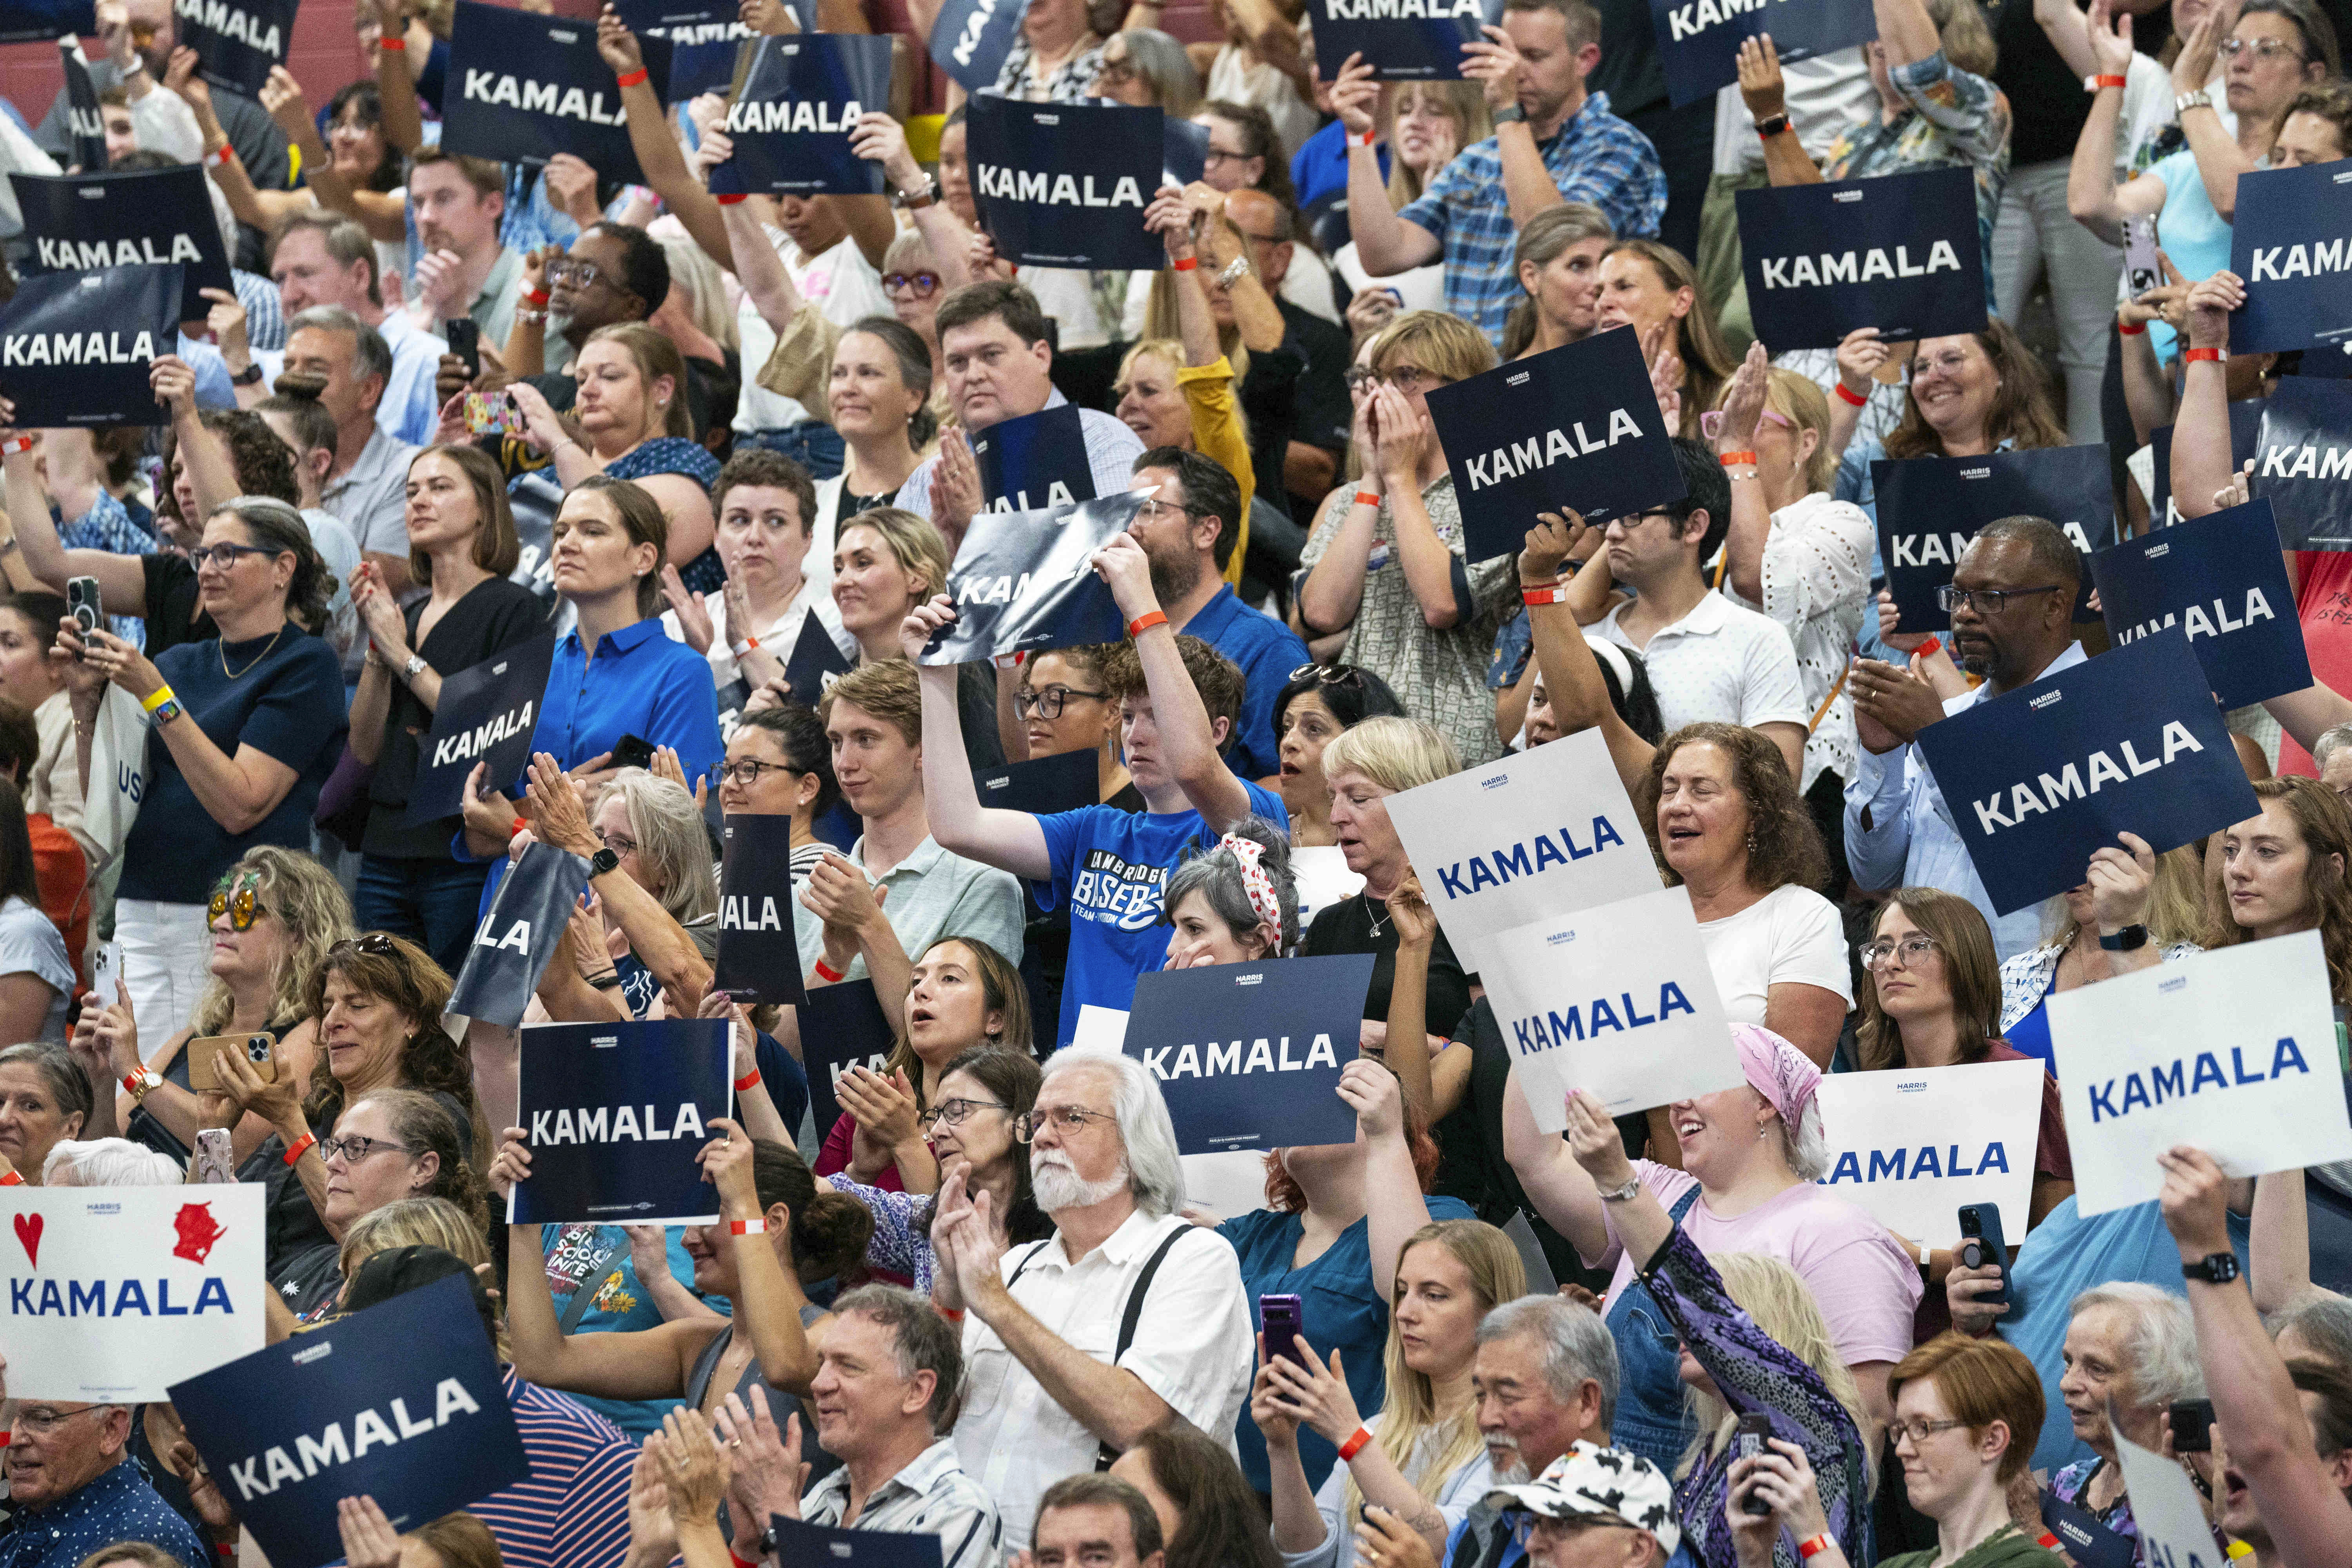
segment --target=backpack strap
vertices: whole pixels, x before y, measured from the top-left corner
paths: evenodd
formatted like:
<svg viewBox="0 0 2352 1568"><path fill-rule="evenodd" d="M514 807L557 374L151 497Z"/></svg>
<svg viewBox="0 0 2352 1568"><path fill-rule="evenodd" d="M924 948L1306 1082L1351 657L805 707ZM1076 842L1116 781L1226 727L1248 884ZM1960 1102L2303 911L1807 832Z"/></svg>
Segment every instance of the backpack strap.
<svg viewBox="0 0 2352 1568"><path fill-rule="evenodd" d="M1148 1292L1160 1266L1173 1248L1192 1228L1187 1221L1171 1231L1148 1259L1133 1282L1125 1304L1111 1364L1115 1367L1132 1345ZM1097 1472L1108 1471L1119 1455L1107 1444L1100 1445L1095 1468Z"/></svg>

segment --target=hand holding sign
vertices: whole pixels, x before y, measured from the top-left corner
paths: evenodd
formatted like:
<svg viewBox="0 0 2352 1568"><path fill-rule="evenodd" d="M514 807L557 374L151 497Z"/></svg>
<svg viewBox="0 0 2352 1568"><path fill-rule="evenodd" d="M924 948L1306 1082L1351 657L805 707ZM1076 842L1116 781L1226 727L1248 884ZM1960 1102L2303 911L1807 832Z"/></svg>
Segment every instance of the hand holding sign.
<svg viewBox="0 0 2352 1568"><path fill-rule="evenodd" d="M2193 1145L2181 1145L2158 1154L2157 1160L2164 1173L2158 1203L2166 1226L2179 1245L2183 1262L2194 1263L2215 1254L2233 1250L2226 1221L2230 1177L2211 1156Z"/></svg>
<svg viewBox="0 0 2352 1568"><path fill-rule="evenodd" d="M1593 1181L1597 1190L1606 1192L1622 1189L1635 1175L1624 1153L1622 1139L1606 1108L1589 1090L1573 1089L1564 1097L1565 1132L1572 1157Z"/></svg>
<svg viewBox="0 0 2352 1568"><path fill-rule="evenodd" d="M710 1120L709 1128L719 1134L696 1155L704 1179L719 1192L723 1215L731 1220L749 1220L760 1218L764 1211L754 1185L753 1145L738 1122L722 1117Z"/></svg>
<svg viewBox="0 0 2352 1568"><path fill-rule="evenodd" d="M1374 66L1359 53L1350 55L1328 89L1332 112L1339 119L1349 139L1358 140L1373 131L1381 87Z"/></svg>
<svg viewBox="0 0 2352 1568"><path fill-rule="evenodd" d="M526 1141L526 1130L519 1126L506 1128L502 1141L485 1175L485 1178L501 1200L509 1198L517 1186L530 1179L532 1156Z"/></svg>
<svg viewBox="0 0 2352 1568"><path fill-rule="evenodd" d="M2094 852L2089 862L2086 881L2092 894L2095 915L2102 933L2112 933L2138 923L2152 888L2155 871L2155 854L2147 841L2129 831L2118 834L2120 847L2104 847Z"/></svg>
<svg viewBox="0 0 2352 1568"><path fill-rule="evenodd" d="M1519 78L1526 64L1507 34L1501 28L1488 23L1481 26L1482 38L1465 42L1461 47L1465 57L1461 68L1464 78L1479 82L1489 110L1509 108L1516 100Z"/></svg>

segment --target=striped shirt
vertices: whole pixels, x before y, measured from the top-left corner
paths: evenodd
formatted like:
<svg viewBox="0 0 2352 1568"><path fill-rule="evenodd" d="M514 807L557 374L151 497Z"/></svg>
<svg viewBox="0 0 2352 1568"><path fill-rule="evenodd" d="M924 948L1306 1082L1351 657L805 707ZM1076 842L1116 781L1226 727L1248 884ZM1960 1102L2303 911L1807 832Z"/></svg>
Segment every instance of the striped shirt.
<svg viewBox="0 0 2352 1568"><path fill-rule="evenodd" d="M626 1500L636 1448L616 1427L565 1396L522 1382L509 1365L502 1370L502 1382L530 1466L530 1477L476 1502L469 1509L490 1531L509 1568L622 1568L630 1546Z"/></svg>
<svg viewBox="0 0 2352 1568"><path fill-rule="evenodd" d="M992 1568L1001 1555L1001 1522L993 1500L961 1466L952 1438L940 1438L870 1495L857 1519L845 1527L842 1520L849 1501L850 1474L845 1465L815 1485L801 1501L801 1518L811 1524L884 1532L936 1534L941 1542L942 1568Z"/></svg>

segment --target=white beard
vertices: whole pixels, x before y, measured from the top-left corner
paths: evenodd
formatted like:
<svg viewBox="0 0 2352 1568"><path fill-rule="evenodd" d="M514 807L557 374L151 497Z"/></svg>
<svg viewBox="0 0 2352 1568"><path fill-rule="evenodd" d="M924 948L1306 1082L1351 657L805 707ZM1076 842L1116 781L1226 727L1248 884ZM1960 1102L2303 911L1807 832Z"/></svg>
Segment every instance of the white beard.
<svg viewBox="0 0 2352 1568"><path fill-rule="evenodd" d="M1511 1457L1506 1461L1494 1458L1494 1449L1489 1449L1492 1480L1495 1485L1503 1486L1525 1484L1531 1479L1522 1457L1515 1448L1508 1450Z"/></svg>
<svg viewBox="0 0 2352 1568"><path fill-rule="evenodd" d="M1040 1209L1049 1215L1066 1209L1088 1207L1106 1201L1129 1189L1130 1175L1124 1158L1113 1176L1094 1183L1085 1182L1069 1167L1061 1164L1032 1165L1032 1194Z"/></svg>

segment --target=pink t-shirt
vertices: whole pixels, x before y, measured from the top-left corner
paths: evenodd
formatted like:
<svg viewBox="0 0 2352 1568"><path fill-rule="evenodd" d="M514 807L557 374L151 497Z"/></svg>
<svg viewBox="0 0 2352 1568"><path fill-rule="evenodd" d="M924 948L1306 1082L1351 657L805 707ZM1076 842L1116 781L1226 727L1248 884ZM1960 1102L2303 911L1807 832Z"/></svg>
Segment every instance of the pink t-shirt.
<svg viewBox="0 0 2352 1568"><path fill-rule="evenodd" d="M1846 1364L1900 1360L1913 1349L1913 1318L1924 1291L1916 1261L1896 1244L1882 1223L1856 1206L1805 1181L1737 1218L1718 1218L1702 1196L1683 1217L1682 1228L1706 1255L1745 1251L1780 1260L1807 1281ZM1643 1186L1669 1211L1697 1182L1688 1172L1638 1159L1633 1166ZM1606 1205L1604 1218L1616 1266L1603 1311L1635 1276Z"/></svg>

